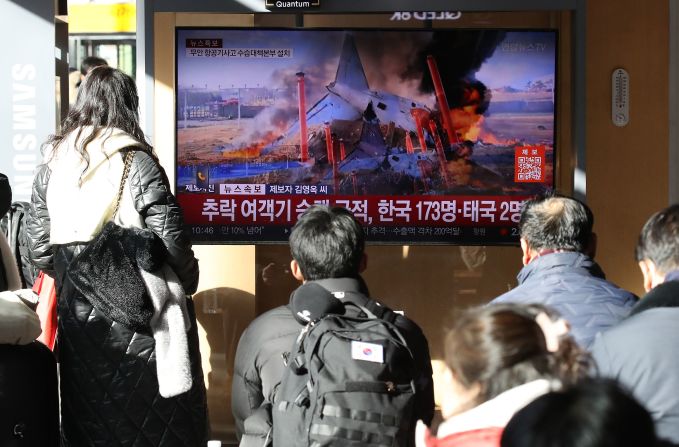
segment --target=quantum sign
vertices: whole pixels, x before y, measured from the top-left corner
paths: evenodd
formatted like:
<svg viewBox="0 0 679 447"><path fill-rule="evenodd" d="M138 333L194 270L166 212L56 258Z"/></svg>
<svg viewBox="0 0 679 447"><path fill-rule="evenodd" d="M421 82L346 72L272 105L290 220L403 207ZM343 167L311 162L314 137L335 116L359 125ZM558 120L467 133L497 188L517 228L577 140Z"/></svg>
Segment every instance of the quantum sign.
<svg viewBox="0 0 679 447"><path fill-rule="evenodd" d="M292 0L294 1L286 0L265 0L265 7L268 9L305 9L316 8L320 7L320 0L312 0L306 1Z"/></svg>

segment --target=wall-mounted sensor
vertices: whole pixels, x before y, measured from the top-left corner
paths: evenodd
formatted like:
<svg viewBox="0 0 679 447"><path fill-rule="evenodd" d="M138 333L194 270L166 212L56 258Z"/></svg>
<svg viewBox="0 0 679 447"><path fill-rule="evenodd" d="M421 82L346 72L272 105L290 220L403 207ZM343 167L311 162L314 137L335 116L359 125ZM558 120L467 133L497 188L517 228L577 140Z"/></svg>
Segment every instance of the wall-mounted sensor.
<svg viewBox="0 0 679 447"><path fill-rule="evenodd" d="M627 125L629 121L629 74L624 68L619 68L614 70L612 76L612 120L613 124L619 127Z"/></svg>

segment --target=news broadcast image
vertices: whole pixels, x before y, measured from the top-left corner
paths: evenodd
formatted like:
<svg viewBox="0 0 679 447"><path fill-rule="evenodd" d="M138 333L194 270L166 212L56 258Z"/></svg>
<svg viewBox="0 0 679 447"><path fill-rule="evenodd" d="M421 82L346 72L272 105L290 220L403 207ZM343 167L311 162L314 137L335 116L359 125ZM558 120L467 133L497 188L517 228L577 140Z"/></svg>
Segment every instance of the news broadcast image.
<svg viewBox="0 0 679 447"><path fill-rule="evenodd" d="M518 241L517 223L524 200L554 188L556 32L540 30L415 30L411 31L181 28L177 30L176 78L177 194L194 241L220 243L285 242L298 216L316 202L350 209L364 226L368 241L382 243L510 244Z"/></svg>

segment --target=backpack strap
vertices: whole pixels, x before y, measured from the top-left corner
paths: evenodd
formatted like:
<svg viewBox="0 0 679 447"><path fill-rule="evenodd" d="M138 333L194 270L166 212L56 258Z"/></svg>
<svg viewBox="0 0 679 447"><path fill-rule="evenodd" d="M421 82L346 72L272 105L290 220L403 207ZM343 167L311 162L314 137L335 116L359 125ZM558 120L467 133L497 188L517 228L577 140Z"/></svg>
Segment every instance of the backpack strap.
<svg viewBox="0 0 679 447"><path fill-rule="evenodd" d="M371 319L378 319L382 320L382 318L374 313L368 308L364 306L358 304L352 301L346 300L344 300L343 303L345 306L351 306L355 307L360 310L360 312L364 314L366 317L364 318Z"/></svg>
<svg viewBox="0 0 679 447"><path fill-rule="evenodd" d="M408 351L413 358L415 358L405 338L401 332L403 330L408 330L412 325L405 317L393 311L389 308L381 305L374 300L368 298L368 302L363 306L346 299L342 302L346 305L353 306L359 309L366 317L356 317L339 316L342 318L352 320L381 320L391 327L397 339ZM408 322L408 325L399 324L397 321L403 321Z"/></svg>
<svg viewBox="0 0 679 447"><path fill-rule="evenodd" d="M413 321L401 314L394 311L390 308L381 304L371 298L365 307L372 311L374 313L380 318L395 325L400 330L408 332L421 332L421 330Z"/></svg>
<svg viewBox="0 0 679 447"><path fill-rule="evenodd" d="M367 303L364 306L379 318L393 324L396 324L396 321L399 315L388 307L381 305L375 300L369 298Z"/></svg>
<svg viewBox="0 0 679 447"><path fill-rule="evenodd" d="M367 298L367 302L363 305L358 305L354 303L357 307L364 308L361 310L367 310L374 315L370 318L378 318L392 324L401 330L410 331L418 331L419 329L414 323L403 315L394 311L387 306L382 304L375 300L364 295L354 292L342 292L344 295L343 300L345 304L352 301L346 298L347 295L359 295L362 297Z"/></svg>

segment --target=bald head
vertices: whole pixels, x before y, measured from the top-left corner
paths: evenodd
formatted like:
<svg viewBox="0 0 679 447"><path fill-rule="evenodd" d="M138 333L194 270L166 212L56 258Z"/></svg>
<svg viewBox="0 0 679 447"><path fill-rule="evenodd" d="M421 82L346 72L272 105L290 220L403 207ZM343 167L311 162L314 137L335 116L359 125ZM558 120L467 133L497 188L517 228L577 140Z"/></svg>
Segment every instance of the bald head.
<svg viewBox="0 0 679 447"><path fill-rule="evenodd" d="M521 237L530 248L537 252L548 250L559 250L574 251L589 254L593 240L592 228L594 219L591 211L584 203L568 197L556 196L547 196L533 199L527 202L523 208L519 225Z"/></svg>

